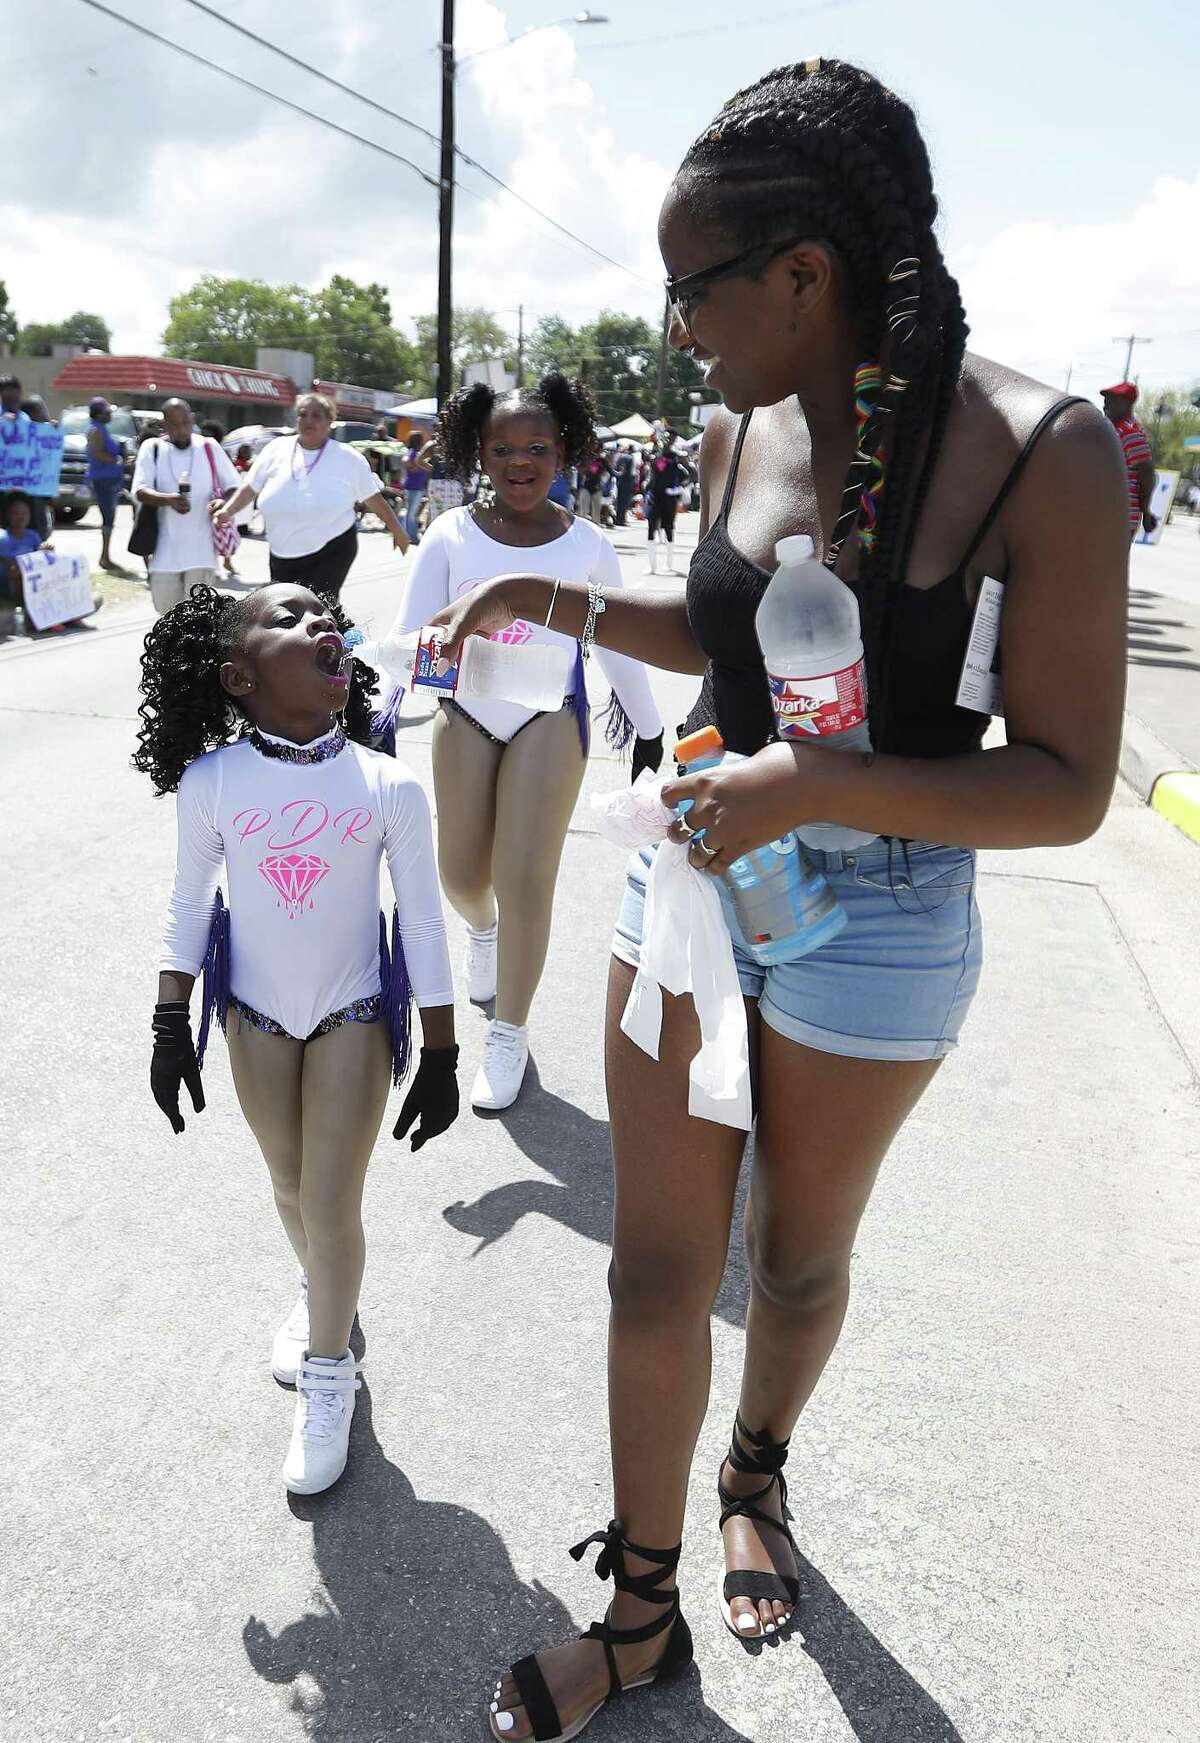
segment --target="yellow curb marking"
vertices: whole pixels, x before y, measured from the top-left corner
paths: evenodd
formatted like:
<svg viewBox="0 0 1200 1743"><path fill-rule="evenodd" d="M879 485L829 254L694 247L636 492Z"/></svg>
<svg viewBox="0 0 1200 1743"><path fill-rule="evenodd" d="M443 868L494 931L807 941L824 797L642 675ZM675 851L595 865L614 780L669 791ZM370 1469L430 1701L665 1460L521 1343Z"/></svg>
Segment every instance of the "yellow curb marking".
<svg viewBox="0 0 1200 1743"><path fill-rule="evenodd" d="M1193 840L1200 843L1200 773L1180 772L1163 775L1155 784L1151 800L1153 808Z"/></svg>

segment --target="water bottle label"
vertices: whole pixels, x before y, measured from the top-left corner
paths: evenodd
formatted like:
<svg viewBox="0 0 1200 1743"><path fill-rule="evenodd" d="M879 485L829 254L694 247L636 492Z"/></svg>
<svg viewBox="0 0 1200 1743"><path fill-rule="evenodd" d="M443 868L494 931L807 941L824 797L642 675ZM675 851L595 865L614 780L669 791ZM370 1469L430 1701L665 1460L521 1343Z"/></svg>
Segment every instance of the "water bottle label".
<svg viewBox="0 0 1200 1743"><path fill-rule="evenodd" d="M452 696L457 688L459 676L459 663L446 663L441 657L442 631L427 626L421 630L413 666L412 687L413 691L422 690Z"/></svg>
<svg viewBox="0 0 1200 1743"><path fill-rule="evenodd" d="M802 739L839 734L861 725L866 718L865 662L861 659L842 670L824 676L793 678L768 671L769 684L780 738Z"/></svg>

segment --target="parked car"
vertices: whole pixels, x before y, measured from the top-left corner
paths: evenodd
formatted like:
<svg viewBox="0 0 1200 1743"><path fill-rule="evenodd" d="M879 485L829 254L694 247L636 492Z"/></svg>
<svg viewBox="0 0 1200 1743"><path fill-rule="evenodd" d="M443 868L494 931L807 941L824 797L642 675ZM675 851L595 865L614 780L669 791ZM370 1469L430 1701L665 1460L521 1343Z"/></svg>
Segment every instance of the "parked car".
<svg viewBox="0 0 1200 1743"><path fill-rule="evenodd" d="M67 407L59 420L65 439L59 494L55 506L55 519L61 523L71 523L79 520L94 503L94 496L87 478L86 436L91 420L87 406ZM130 485L136 455L138 431L134 419L126 408L114 406L108 428L123 450L126 491Z"/></svg>
<svg viewBox="0 0 1200 1743"><path fill-rule="evenodd" d="M369 441L375 438L376 423L340 420L333 423L330 434L333 440L344 443L355 443L361 441Z"/></svg>

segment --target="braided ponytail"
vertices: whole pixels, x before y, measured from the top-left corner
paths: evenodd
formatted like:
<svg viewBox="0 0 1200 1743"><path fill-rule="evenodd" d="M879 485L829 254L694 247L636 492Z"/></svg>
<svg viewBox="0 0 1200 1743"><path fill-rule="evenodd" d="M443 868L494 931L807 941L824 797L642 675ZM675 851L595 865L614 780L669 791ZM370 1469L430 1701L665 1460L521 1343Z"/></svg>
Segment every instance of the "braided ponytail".
<svg viewBox="0 0 1200 1743"><path fill-rule="evenodd" d="M680 197L700 221L720 229L744 250L792 231L827 241L841 262L843 285L864 361L854 375L857 444L824 560L832 567L849 536L858 539L873 743L883 749L888 732L890 655L897 606L922 509L957 385L968 331L957 285L946 269L933 230L938 211L927 152L911 108L863 69L826 59L780 67L736 94L687 152L675 183Z"/></svg>

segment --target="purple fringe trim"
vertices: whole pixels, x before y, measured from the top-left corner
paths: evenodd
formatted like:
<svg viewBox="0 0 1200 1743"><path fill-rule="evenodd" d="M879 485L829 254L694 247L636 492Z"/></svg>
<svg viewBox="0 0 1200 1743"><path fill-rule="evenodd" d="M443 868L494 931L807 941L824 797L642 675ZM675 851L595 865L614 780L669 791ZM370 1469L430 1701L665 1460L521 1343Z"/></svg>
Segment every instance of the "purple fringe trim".
<svg viewBox="0 0 1200 1743"><path fill-rule="evenodd" d="M583 754L585 759L589 756L591 727L586 683L585 666L581 647L577 645L572 703L578 727Z"/></svg>
<svg viewBox="0 0 1200 1743"><path fill-rule="evenodd" d="M219 888L216 893L213 913L202 971L202 1010L196 1050L198 1066L203 1065L214 1013L221 1030L225 1034L230 996L230 917Z"/></svg>
<svg viewBox="0 0 1200 1743"><path fill-rule="evenodd" d="M619 700L615 692L613 692L608 706L601 715L606 740L611 749L620 753L628 750L636 737L635 727Z"/></svg>
<svg viewBox="0 0 1200 1743"><path fill-rule="evenodd" d="M410 1068L412 1048L412 991L407 971L397 913L393 910L390 951L386 921L382 911L379 918L379 948L382 1012L387 1024L391 1040L394 1085L400 1088Z"/></svg>
<svg viewBox="0 0 1200 1743"><path fill-rule="evenodd" d="M393 736L396 723L405 694L405 687L393 684L381 709L372 715L371 730L375 735L382 736L390 732Z"/></svg>

